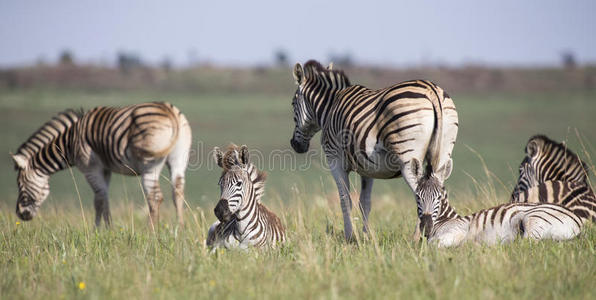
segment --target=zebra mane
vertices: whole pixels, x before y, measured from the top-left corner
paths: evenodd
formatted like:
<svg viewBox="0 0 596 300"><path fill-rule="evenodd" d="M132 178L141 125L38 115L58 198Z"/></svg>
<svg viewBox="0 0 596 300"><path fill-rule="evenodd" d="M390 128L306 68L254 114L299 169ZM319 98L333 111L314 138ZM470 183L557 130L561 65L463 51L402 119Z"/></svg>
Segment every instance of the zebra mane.
<svg viewBox="0 0 596 300"><path fill-rule="evenodd" d="M17 155L21 155L29 159L43 147L54 140L68 129L82 117L84 113L83 109L68 109L57 114L49 121L43 125L37 130L20 146L16 152Z"/></svg>
<svg viewBox="0 0 596 300"><path fill-rule="evenodd" d="M254 187L257 192L257 198L263 195L264 191L265 181L267 177L266 172L258 170L258 169L253 163L249 161L248 154L248 150L245 146L239 147L233 143L228 146L226 151L223 155L222 163L223 167L223 171L222 175L224 174L233 168L244 168L247 172L250 179Z"/></svg>
<svg viewBox="0 0 596 300"><path fill-rule="evenodd" d="M587 172L589 169L586 163L579 158L579 156L569 149L565 143L560 143L551 139L545 135L541 134L538 134L531 137L528 141L527 145L534 141L542 141L542 149L548 149L548 151L554 151L559 150L565 153L565 156L573 162L581 165L582 168ZM528 150L526 145L526 155Z"/></svg>
<svg viewBox="0 0 596 300"><path fill-rule="evenodd" d="M314 73L322 75L326 77L330 77L332 75L330 74L339 75L339 77L345 81L347 87L351 85L350 81L348 77L344 72L343 70L332 70L328 69L315 60L308 60L304 65L305 74L310 74Z"/></svg>

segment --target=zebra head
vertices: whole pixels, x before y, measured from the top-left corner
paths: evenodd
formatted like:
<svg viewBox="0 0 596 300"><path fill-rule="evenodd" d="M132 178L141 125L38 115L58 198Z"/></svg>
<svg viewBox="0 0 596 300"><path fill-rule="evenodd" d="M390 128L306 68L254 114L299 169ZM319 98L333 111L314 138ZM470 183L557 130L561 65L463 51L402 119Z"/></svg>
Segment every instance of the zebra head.
<svg viewBox="0 0 596 300"><path fill-rule="evenodd" d="M18 195L16 207L16 215L22 220L27 221L32 219L36 214L38 209L48 196L50 191L49 186L49 175L44 174L37 169L31 167L30 160L21 154L12 155L12 156L17 172L17 177Z"/></svg>
<svg viewBox="0 0 596 300"><path fill-rule="evenodd" d="M531 159L526 156L520 165L519 170L519 176L517 184L514 189L511 198L514 202L520 193L527 190L533 186L538 185L538 181L534 167L531 163Z"/></svg>
<svg viewBox="0 0 596 300"><path fill-rule="evenodd" d="M433 226L441 212L441 207L443 203L444 199L446 199L447 195L446 189L437 177L431 173L426 175L425 175L420 179L415 192L417 204L417 211L420 222L420 231L428 238L432 230Z"/></svg>
<svg viewBox="0 0 596 300"><path fill-rule="evenodd" d="M293 74L295 81L298 86L295 93L292 101L293 113L293 117L295 125L292 138L290 142L293 149L298 153L305 153L309 148L310 140L320 129L321 120L317 118L323 113L317 110L328 109L329 104L336 92L348 86L349 81L342 71L336 71L332 70L333 66L331 63L327 68L322 67L318 62L311 60L306 63L303 68L301 64L297 63L294 67Z"/></svg>
<svg viewBox="0 0 596 300"><path fill-rule="evenodd" d="M214 211L217 218L222 222L228 222L237 217L237 213L250 204L252 199L258 199L262 194L265 177L265 172L259 172L253 164L249 160L249 153L247 147L244 145L239 148L232 144L224 154L217 146L214 150L214 158L216 162L223 170L223 172L218 183L221 192L220 199Z"/></svg>

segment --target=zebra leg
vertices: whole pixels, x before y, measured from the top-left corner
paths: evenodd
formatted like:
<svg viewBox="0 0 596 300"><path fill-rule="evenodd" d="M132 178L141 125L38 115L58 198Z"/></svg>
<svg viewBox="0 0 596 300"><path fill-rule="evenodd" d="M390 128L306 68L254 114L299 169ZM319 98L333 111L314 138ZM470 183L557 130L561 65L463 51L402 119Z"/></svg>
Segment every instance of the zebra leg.
<svg viewBox="0 0 596 300"><path fill-rule="evenodd" d="M163 200L163 195L160 188L159 180L159 176L161 172L161 168L164 164L161 164L142 174L142 183L144 192L149 208L150 218L150 222L153 230L157 227L159 220L159 208Z"/></svg>
<svg viewBox="0 0 596 300"><path fill-rule="evenodd" d="M183 210L184 206L184 200L185 173L187 162L187 154L185 158L181 158L174 156L168 157L168 166L170 170L171 177L172 191L172 196L174 204L176 211L178 221L180 225L184 224Z"/></svg>
<svg viewBox="0 0 596 300"><path fill-rule="evenodd" d="M367 233L369 232L368 223L368 218L371 208L371 195L373 184L373 178L367 177L361 175L361 183L360 206L359 204L363 219L363 232Z"/></svg>
<svg viewBox="0 0 596 300"><path fill-rule="evenodd" d="M176 144L170 153L167 158L167 164L170 171L172 188L173 199L179 224L183 225L184 222L183 211L185 199L184 198L185 173L188 163L191 144L192 140L190 127L186 119L183 115L180 115L181 121L180 130Z"/></svg>
<svg viewBox="0 0 596 300"><path fill-rule="evenodd" d="M96 168L85 170L84 172L86 179L94 192L94 204L96 212L96 216L95 223L96 227L100 227L102 216L107 227L111 224L111 219L108 198L109 184L111 172L102 168L96 167Z"/></svg>
<svg viewBox="0 0 596 300"><path fill-rule="evenodd" d="M352 235L353 231L351 219L351 215L352 203L349 192L349 173L342 168L341 168L339 163L330 163L331 171L337 186L339 193L341 207L343 216L344 226L344 232L346 240L352 240Z"/></svg>

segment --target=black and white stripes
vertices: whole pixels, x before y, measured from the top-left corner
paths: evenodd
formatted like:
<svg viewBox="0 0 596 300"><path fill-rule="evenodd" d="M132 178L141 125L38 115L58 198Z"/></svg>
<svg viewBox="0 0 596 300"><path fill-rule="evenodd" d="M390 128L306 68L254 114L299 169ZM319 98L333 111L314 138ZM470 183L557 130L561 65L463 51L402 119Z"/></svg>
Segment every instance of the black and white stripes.
<svg viewBox="0 0 596 300"><path fill-rule="evenodd" d="M285 240L285 230L278 217L261 203L261 198L264 193L266 174L260 171L250 161L247 146L237 147L232 144L224 155L218 148L214 148L214 156L216 163L224 170L218 183L222 194L214 211L218 219L209 230L206 244L214 249L219 247L232 248L264 247L265 246L272 247Z"/></svg>
<svg viewBox="0 0 596 300"><path fill-rule="evenodd" d="M159 184L159 175L165 163L170 169L175 203L180 223L182 219L184 178L191 141L191 130L186 118L177 108L168 103L155 102L128 106L120 108L112 107L97 107L85 113L68 110L58 114L38 130L22 145L13 156L17 171L17 182L19 190L16 212L21 219L28 220L34 217L38 209L49 193L49 176L71 166L76 166L82 171L95 193L96 225L103 219L106 224L110 224L110 213L108 199L108 190L111 171L127 175L140 175L150 211L152 224L157 222L159 205L163 200Z"/></svg>
<svg viewBox="0 0 596 300"><path fill-rule="evenodd" d="M520 175L511 197L511 202L550 203L561 205L571 210L585 222L589 220L596 221L596 197L588 181L588 169L583 161L563 143L558 143L543 135L537 135L530 138L525 149L526 154L519 168Z"/></svg>
<svg viewBox="0 0 596 300"><path fill-rule="evenodd" d="M316 132L322 131L322 144L330 169L338 187L344 220L344 232L347 239L352 238L352 226L350 217L352 205L350 197L348 176L349 172L354 171L360 174L363 187L360 200L360 207L363 214L365 232L370 208L370 194L372 190L373 178L392 178L403 176L413 193L417 191L418 181L426 170L438 179L440 188L450 174L452 167L451 153L456 139L458 127L458 117L452 100L441 88L427 80L415 80L404 82L378 90L372 90L360 85L352 85L344 72L322 67L317 61L309 61L304 66L296 64L293 74L298 86L292 102L294 113L295 128L291 141L292 148L299 153L308 151L310 140ZM434 192L423 195L434 196ZM423 162L429 165L425 170Z"/></svg>

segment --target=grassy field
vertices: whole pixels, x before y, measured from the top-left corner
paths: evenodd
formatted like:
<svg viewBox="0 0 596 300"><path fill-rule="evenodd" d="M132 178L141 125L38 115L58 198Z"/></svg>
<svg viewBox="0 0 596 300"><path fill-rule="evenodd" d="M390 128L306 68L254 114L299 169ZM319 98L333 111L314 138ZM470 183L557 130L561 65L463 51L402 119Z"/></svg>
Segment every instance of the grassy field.
<svg viewBox="0 0 596 300"><path fill-rule="evenodd" d="M596 227L588 226L578 239L566 243L517 241L513 244L494 247L467 245L461 248L441 251L408 241L415 222L415 205L411 194L402 179L375 182L371 219L373 234L356 245L343 243L342 225L336 189L318 154L308 167L301 168L307 160L290 152L289 141L293 126L291 119L291 90L287 95L265 94L202 94L176 93L33 89L13 91L0 90L0 135L4 154L14 150L39 126L57 112L69 107L91 107L99 105L121 105L153 100L167 100L177 105L188 117L193 128L194 149L187 177L187 223L182 229L176 226L170 196L162 206L162 221L156 234L148 230L145 205L137 178L113 176L110 194L114 225L110 230L95 230L91 222L94 218L91 190L77 170L60 172L51 178L51 195L32 222L18 222L14 212L16 197L15 173L9 155L0 160L0 271L0 298L126 298L200 298L223 297L279 298L290 296L306 298L389 298L402 297L425 298L501 298L508 297L593 299L596 295L592 287L596 274ZM455 169L447 184L453 204L461 214L507 201L527 139L533 134L544 133L558 140L566 140L594 169L596 110L596 91L575 90L550 93L452 94L460 116L460 131L454 154ZM259 165L270 173L264 202L280 214L289 231L290 242L280 250L243 253L225 252L209 255L202 244L209 224L215 220L212 210L219 195L216 183L220 173L213 166L209 152L214 146L224 146L230 142L245 144L263 154L265 158L275 150L287 154L297 168L282 168L265 159ZM312 148L320 149L317 136ZM359 224L359 215L354 213L355 223ZM359 184L353 175L354 190Z"/></svg>

